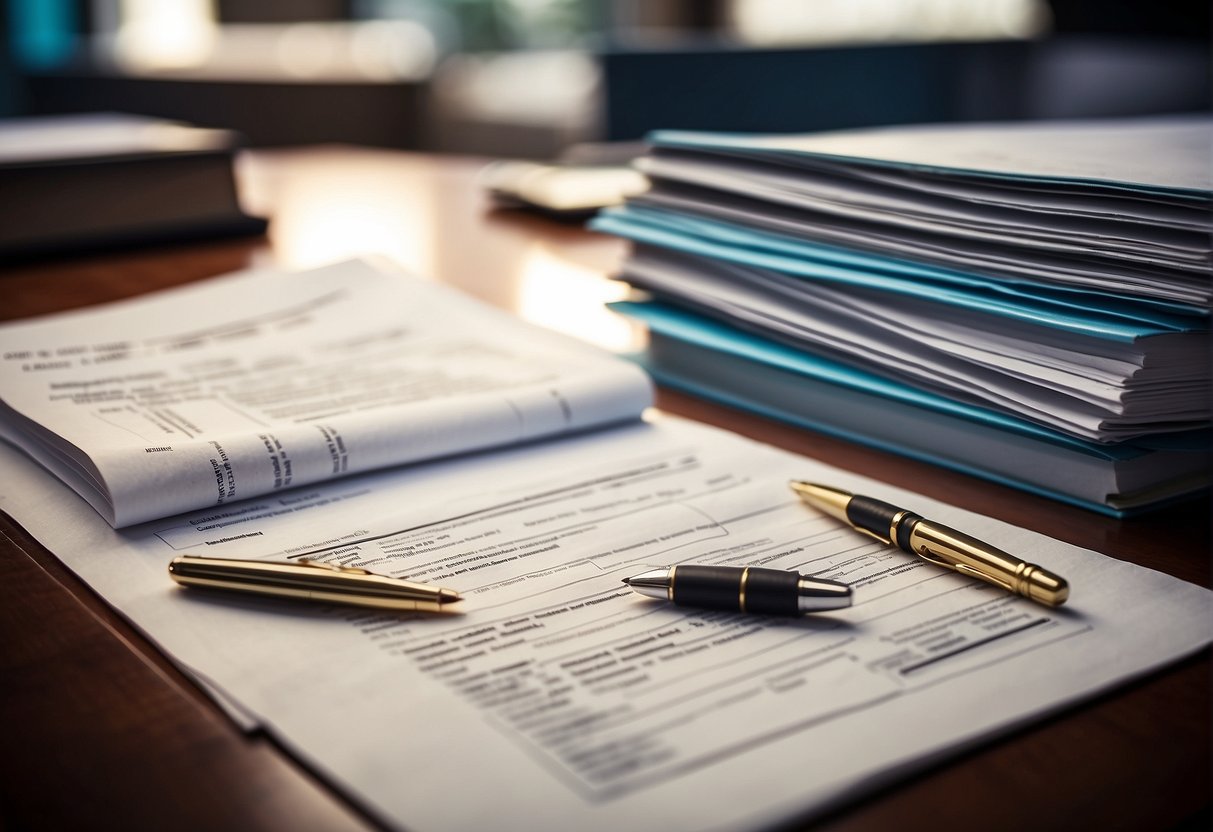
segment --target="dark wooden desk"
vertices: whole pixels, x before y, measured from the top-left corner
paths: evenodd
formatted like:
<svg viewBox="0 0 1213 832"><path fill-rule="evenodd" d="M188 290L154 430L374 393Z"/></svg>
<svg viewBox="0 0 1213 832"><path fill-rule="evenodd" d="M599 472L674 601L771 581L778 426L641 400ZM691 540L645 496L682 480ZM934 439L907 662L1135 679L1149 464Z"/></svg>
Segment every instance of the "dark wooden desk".
<svg viewBox="0 0 1213 832"><path fill-rule="evenodd" d="M0 759L0 826L16 830L81 828L144 829L373 829L374 822L262 736L244 737L202 692L17 525L0 516ZM24 265L0 270L0 318L13 319L121 298L259 264L303 267L375 250L538 322L573 330L613 347L627 347L636 334L599 308L620 289L604 279L624 256L623 243L534 216L490 213L475 186L473 162L365 150L325 148L253 156L241 166L250 205L273 218L268 239L215 242ZM1197 657L962 755L813 825L823 829L1107 829L1205 828L1209 819L1211 769L1210 654ZM1210 586L1209 506L1188 504L1139 521L1118 521L666 392L660 394L661 407L1093 549Z"/></svg>

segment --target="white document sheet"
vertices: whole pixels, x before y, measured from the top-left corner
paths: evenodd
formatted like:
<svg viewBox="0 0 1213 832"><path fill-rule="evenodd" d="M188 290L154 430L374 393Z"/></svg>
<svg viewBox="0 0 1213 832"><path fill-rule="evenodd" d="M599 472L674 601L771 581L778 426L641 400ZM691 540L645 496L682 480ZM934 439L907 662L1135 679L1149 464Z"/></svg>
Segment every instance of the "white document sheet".
<svg viewBox="0 0 1213 832"><path fill-rule="evenodd" d="M992 406L1082 438L1103 442L1130 439L1143 434L1199 428L1209 402L1200 382L1207 375L1206 342L1181 334L1161 336L1181 339L1192 360L1169 379L1164 366L1159 389L1169 397L1157 402L1135 396L1133 386L1139 376L1149 377L1152 372L1135 370L1109 382L1074 362L1064 369L1017 356L986 340L988 332L974 330L969 342L938 337L953 323L936 323L912 300L903 301L890 313L886 304L866 299L860 292L837 291L831 287L737 264L653 248L632 254L622 278L640 288L714 310L727 319L759 331L781 335L790 343L828 349L885 375L965 401ZM1142 350L1135 344L1086 340L1083 346L1106 346L1106 353L1129 356ZM1004 330L1014 335L1014 323Z"/></svg>
<svg viewBox="0 0 1213 832"><path fill-rule="evenodd" d="M850 224L845 220L815 214L807 218L788 208L766 203L761 213L722 198L713 203L665 192L658 187L633 201L637 205L647 204L695 215L748 224L763 230L805 236L808 240L916 259L986 275L1001 275L1013 282L1028 285L1064 284L1088 291L1126 292L1142 298L1196 304L1209 302L1209 286L1203 275L1173 271L1160 280L1157 268L1097 258L1075 259L1036 250L1027 250L996 241L989 243L970 240L961 248L945 236L916 234L894 228Z"/></svg>
<svg viewBox="0 0 1213 832"><path fill-rule="evenodd" d="M387 823L414 830L739 830L817 813L948 753L1178 659L1213 639L1213 592L703 426L659 417L652 421L543 444L362 475L115 532L63 484L8 446L0 446L0 505L181 664L204 676L308 763ZM885 547L798 503L785 485L791 477L821 481L898 503L1024 556L1070 579L1073 596L1064 609L1045 608ZM183 554L280 559L307 555L457 589L466 595L465 615L393 615L175 588L165 570L170 557ZM842 580L856 588L853 608L801 619L778 619L684 608L634 595L619 580L649 568L681 562L769 566Z"/></svg>
<svg viewBox="0 0 1213 832"><path fill-rule="evenodd" d="M109 522L118 527L372 469L577 431L638 417L651 400L651 384L636 366L588 345L524 322L441 285L358 260L303 272L245 272L127 301L0 327L0 435L25 448L88 499Z"/></svg>
<svg viewBox="0 0 1213 832"><path fill-rule="evenodd" d="M658 155L637 160L637 168L651 177L705 187L854 220L874 221L913 232L942 232L959 238L990 242L1014 242L1047 251L1079 256L1095 254L1145 264L1157 261L1178 267L1198 267L1208 263L1207 227L1201 231L1157 227L1070 215L1037 218L1036 214L1017 209L966 203L955 206L935 195L896 190L877 199L866 193L872 187L863 181L836 181L801 171L794 177L762 167L741 165L733 161L670 158Z"/></svg>
<svg viewBox="0 0 1213 832"><path fill-rule="evenodd" d="M1108 187L1165 195L1213 190L1213 172L1207 164L1213 144L1208 117L1197 115L1138 119L1017 122L895 126L787 136L752 137L663 131L658 141L684 140L689 144L710 147L733 147L743 151L753 148L832 157L843 162L877 160L886 166L963 177L971 175L1000 182L1047 182L1067 191L1082 193Z"/></svg>

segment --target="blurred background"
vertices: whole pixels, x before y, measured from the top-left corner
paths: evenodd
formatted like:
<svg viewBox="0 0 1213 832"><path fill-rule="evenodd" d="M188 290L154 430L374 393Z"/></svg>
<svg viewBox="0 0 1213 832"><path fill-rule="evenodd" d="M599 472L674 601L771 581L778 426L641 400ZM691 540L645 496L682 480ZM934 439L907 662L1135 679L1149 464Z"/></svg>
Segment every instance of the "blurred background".
<svg viewBox="0 0 1213 832"><path fill-rule="evenodd" d="M3 0L3 53L0 57L0 117L114 110L239 130L253 147L329 142L526 158L554 157L576 142L636 140L653 128L802 131L884 124L989 119L1095 117L1210 109L1210 4L1203 0L1119 4L1098 0Z"/></svg>

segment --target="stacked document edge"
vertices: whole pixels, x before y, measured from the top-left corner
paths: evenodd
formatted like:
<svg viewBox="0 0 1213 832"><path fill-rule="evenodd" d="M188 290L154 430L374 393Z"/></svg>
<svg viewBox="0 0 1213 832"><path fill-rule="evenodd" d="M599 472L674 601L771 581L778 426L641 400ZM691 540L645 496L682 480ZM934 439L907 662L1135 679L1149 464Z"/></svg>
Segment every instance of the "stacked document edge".
<svg viewBox="0 0 1213 832"><path fill-rule="evenodd" d="M654 152L638 165L651 176L651 191L597 217L594 227L635 241L621 278L655 297L654 304L623 304L620 310L647 321L654 335L647 363L659 380L698 394L1114 514L1135 511L1207 486L1209 476L1209 177L1193 149L1210 131L1205 121L1167 120L994 128L912 128L810 137L747 137L676 133L656 133ZM1005 151L997 171L913 162L911 154L940 158L950 141L956 157L994 158L992 146ZM881 418L847 418L857 390L893 408ZM1087 147L1070 177L1051 170L1068 164L1045 150ZM848 144L883 149L890 158L851 158L831 150ZM1127 157L1150 149L1170 159L1154 171ZM1029 148L1017 156L1006 143Z"/></svg>

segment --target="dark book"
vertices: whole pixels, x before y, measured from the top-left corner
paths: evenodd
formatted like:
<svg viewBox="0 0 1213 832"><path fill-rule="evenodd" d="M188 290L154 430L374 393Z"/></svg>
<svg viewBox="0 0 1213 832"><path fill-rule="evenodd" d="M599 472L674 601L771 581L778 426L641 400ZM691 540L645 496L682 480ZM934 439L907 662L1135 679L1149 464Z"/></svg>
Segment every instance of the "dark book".
<svg viewBox="0 0 1213 832"><path fill-rule="evenodd" d="M226 235L262 233L267 223L244 212L239 204L233 164L239 140L232 131L199 128L145 117L113 114L91 114L0 120L0 258L23 257Z"/></svg>

